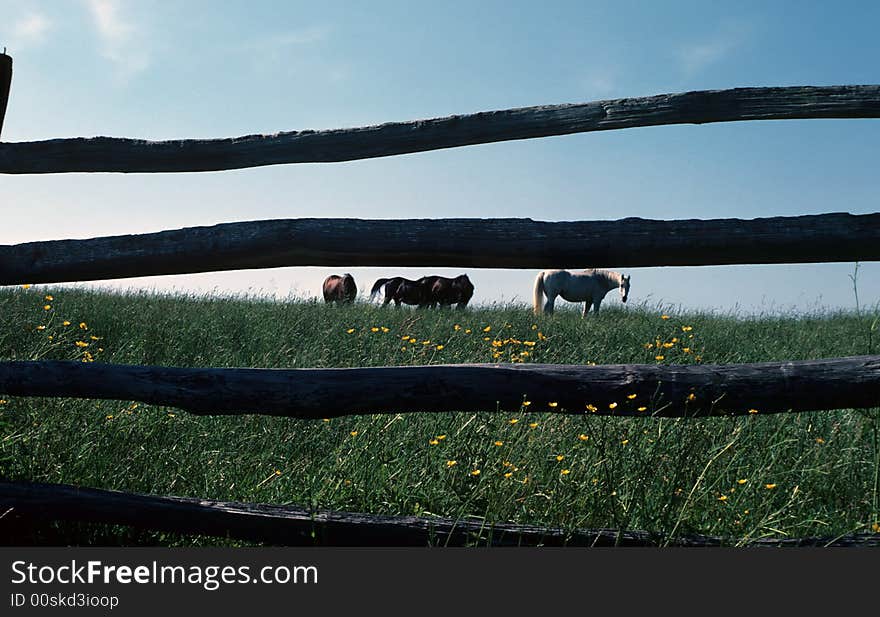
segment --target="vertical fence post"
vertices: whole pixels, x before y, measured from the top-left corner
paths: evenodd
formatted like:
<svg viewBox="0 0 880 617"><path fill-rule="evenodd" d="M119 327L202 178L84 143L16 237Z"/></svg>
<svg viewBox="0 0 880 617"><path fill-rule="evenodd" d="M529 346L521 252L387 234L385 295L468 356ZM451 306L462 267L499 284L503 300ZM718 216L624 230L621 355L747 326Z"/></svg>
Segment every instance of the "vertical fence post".
<svg viewBox="0 0 880 617"><path fill-rule="evenodd" d="M2 133L3 123L7 106L11 86L12 70L12 57L6 54L5 47L0 55L0 136Z"/></svg>

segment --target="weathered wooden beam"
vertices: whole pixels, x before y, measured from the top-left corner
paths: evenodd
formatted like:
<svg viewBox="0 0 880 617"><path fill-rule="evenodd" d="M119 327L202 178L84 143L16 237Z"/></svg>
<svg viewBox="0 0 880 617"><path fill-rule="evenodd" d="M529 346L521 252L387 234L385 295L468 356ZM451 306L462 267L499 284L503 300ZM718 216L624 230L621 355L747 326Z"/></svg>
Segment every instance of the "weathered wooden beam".
<svg viewBox="0 0 880 617"><path fill-rule="evenodd" d="M213 415L250 413L308 418L325 418L355 414L462 411L518 412L524 399L531 401L528 411L548 411L571 414L684 417L722 415L746 415L752 410L762 413L880 407L880 355L830 359L722 365L612 365L476 364L312 369L189 368L119 365L65 361L0 361L0 394L10 396L67 397L134 401L180 408L196 414Z"/></svg>
<svg viewBox="0 0 880 617"><path fill-rule="evenodd" d="M2 136L2 131L11 87L12 71L12 57L6 54L4 48L4 53L0 53L0 136Z"/></svg>
<svg viewBox="0 0 880 617"><path fill-rule="evenodd" d="M606 529L577 529L547 528L509 523L490 523L480 520L377 515L307 509L295 506L283 506L167 496L154 496L65 485L0 481L0 513L7 513L0 520L0 538L5 525L14 525L17 517L54 521L72 521L127 525L145 529L230 538L277 545L368 546L558 546L578 547L633 546L669 546L706 547L744 544L738 540L704 535L685 535L667 540L659 533ZM880 546L880 534L855 534L832 538L764 538L747 541L749 546Z"/></svg>
<svg viewBox="0 0 880 617"><path fill-rule="evenodd" d="M107 137L81 138L0 144L0 173L125 172L182 172L223 170L292 163L348 161L478 144L605 130L658 125L756 120L826 118L880 118L880 85L842 85L823 87L808 86L752 88L690 92L572 104L529 107L346 129L284 132L271 135L250 135L226 139L153 141Z"/></svg>
<svg viewBox="0 0 880 617"><path fill-rule="evenodd" d="M315 218L240 222L143 234L0 245L0 285L95 280L143 276L288 266L412 266L494 268L572 268L840 262L880 260L880 213L862 214L831 213L818 215L748 219L718 219L656 220L633 218L605 221L542 222L529 219L421 219L379 220Z"/></svg>

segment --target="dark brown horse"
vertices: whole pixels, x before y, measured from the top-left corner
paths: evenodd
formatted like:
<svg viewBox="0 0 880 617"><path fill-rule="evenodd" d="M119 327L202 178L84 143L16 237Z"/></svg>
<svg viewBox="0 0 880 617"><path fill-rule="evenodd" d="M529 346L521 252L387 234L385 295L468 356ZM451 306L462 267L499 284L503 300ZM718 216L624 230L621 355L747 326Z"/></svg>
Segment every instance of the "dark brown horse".
<svg viewBox="0 0 880 617"><path fill-rule="evenodd" d="M424 277L430 289L430 301L429 305L433 307L438 304L442 307L456 304L456 309L464 309L473 296L474 291L474 287L470 280L465 273L454 278L450 278L439 276L434 276Z"/></svg>
<svg viewBox="0 0 880 617"><path fill-rule="evenodd" d="M384 294L384 306L393 301L397 307L402 303L426 308L430 303L430 287L425 276L415 281L400 277L378 279L371 289L370 297L371 301L381 290Z"/></svg>
<svg viewBox="0 0 880 617"><path fill-rule="evenodd" d="M370 297L371 301L380 291L384 291L384 305L394 301L397 306L403 304L417 305L421 308L434 308L438 306L450 306L455 303L459 309L465 308L473 295L474 287L466 275L450 278L434 275L422 277L416 281L398 277L377 280L371 291Z"/></svg>
<svg viewBox="0 0 880 617"><path fill-rule="evenodd" d="M334 302L339 303L349 303L353 302L357 294L357 288L354 279L351 274L345 273L343 276L333 275L327 277L323 284L323 295L325 302L330 303Z"/></svg>

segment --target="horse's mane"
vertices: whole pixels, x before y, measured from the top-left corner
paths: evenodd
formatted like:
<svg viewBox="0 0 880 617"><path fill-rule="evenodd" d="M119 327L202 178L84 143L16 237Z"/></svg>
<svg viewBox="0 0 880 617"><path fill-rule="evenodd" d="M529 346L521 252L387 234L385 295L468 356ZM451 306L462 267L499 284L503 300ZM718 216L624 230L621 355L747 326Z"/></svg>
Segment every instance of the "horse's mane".
<svg viewBox="0 0 880 617"><path fill-rule="evenodd" d="M620 284L622 277L621 273L609 270L601 269L584 269L582 273L594 276L600 276L610 283L612 282L616 285Z"/></svg>

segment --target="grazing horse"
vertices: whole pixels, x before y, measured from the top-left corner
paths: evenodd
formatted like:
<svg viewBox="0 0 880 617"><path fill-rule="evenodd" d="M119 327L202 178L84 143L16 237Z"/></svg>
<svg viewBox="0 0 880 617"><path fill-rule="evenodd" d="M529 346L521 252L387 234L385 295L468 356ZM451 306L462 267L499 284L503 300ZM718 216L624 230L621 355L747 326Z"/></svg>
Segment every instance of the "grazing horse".
<svg viewBox="0 0 880 617"><path fill-rule="evenodd" d="M565 270L544 270L537 275L534 285L534 310L536 314L553 312L555 299L559 296L570 302L584 302L583 318L588 314L591 303L597 314L603 299L608 292L615 288L619 289L622 302L626 303L630 287L630 277L617 272L591 269L576 274ZM546 303L542 302L545 295L547 299Z"/></svg>
<svg viewBox="0 0 880 617"><path fill-rule="evenodd" d="M400 277L377 279L371 290L370 301L381 291L385 292L383 305L387 305L393 300L398 307L401 303L425 307L430 304L430 289L425 276L415 281Z"/></svg>
<svg viewBox="0 0 880 617"><path fill-rule="evenodd" d="M433 307L438 303L441 307L456 304L456 308L461 310L465 308L472 297L474 292L474 287L470 280L465 273L454 278L450 278L439 276L422 277L426 280L430 290L430 301L429 305Z"/></svg>
<svg viewBox="0 0 880 617"><path fill-rule="evenodd" d="M349 303L353 302L357 294L357 288L354 279L351 274L345 273L343 276L333 275L327 277L323 284L323 295L325 302Z"/></svg>

